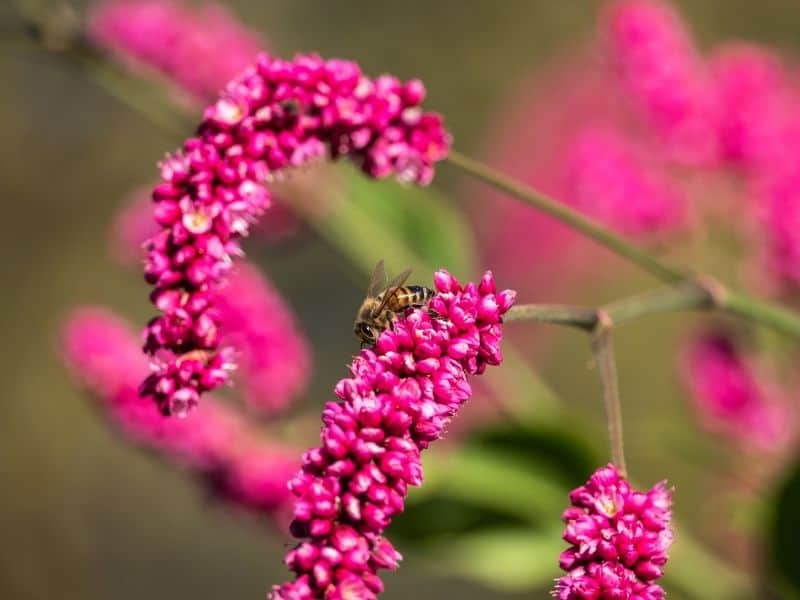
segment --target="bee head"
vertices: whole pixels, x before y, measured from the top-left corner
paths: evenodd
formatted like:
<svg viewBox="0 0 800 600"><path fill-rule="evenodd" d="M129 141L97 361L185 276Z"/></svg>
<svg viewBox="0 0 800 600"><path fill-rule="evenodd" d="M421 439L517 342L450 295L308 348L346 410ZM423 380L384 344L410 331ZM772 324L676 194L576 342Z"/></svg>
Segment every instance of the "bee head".
<svg viewBox="0 0 800 600"><path fill-rule="evenodd" d="M362 347L373 346L376 342L376 330L366 322L362 321L356 321L354 328L355 335L362 340Z"/></svg>

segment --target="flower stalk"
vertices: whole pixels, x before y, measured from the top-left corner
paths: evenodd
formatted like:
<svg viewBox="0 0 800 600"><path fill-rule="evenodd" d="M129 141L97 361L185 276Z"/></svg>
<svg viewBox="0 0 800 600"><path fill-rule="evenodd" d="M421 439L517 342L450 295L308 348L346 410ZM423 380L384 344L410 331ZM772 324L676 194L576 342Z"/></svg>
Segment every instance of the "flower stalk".
<svg viewBox="0 0 800 600"><path fill-rule="evenodd" d="M602 310L597 311L598 322L592 335L591 344L594 359L599 373L602 386L612 461L623 478L627 477L627 471L624 453L622 413L616 365L611 334L613 323L609 314Z"/></svg>
<svg viewBox="0 0 800 600"><path fill-rule="evenodd" d="M800 337L800 315L778 305L751 297L743 293L729 289L721 283L706 276L690 272L661 260L639 246L628 241L593 220L499 172L491 167L452 150L446 160L471 176L532 206L537 210L550 216L586 237L595 241L617 255L666 283L671 284L702 280L714 281L715 307L782 333Z"/></svg>

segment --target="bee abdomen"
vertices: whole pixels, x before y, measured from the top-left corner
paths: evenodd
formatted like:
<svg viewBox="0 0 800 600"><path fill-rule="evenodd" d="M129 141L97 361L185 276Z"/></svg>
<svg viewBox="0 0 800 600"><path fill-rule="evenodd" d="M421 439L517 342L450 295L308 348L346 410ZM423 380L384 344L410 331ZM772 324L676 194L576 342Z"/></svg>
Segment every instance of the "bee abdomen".
<svg viewBox="0 0 800 600"><path fill-rule="evenodd" d="M425 305L432 297L434 293L433 290L423 286L415 285L400 287L392 299L389 303L389 310L398 311L410 307L417 307Z"/></svg>

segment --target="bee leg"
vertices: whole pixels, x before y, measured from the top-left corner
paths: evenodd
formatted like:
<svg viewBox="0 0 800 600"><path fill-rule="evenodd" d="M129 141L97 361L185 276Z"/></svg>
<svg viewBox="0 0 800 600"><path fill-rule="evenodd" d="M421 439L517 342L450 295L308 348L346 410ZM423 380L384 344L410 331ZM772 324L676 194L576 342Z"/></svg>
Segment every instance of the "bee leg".
<svg viewBox="0 0 800 600"><path fill-rule="evenodd" d="M396 315L393 313L387 311L387 315L388 327L389 329L394 330L395 320Z"/></svg>

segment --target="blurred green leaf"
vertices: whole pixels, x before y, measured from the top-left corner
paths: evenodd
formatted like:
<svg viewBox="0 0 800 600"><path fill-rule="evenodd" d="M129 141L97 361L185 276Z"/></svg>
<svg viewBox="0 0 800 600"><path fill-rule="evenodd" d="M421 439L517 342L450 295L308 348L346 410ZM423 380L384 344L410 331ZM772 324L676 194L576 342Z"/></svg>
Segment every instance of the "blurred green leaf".
<svg viewBox="0 0 800 600"><path fill-rule="evenodd" d="M450 574L456 574L494 588L509 591L516 591L550 585L553 579L559 575L557 559L564 546L559 530L539 531L531 529L518 528L489 530L461 536L456 544L446 540L429 548L425 555L429 556L435 568L439 568Z"/></svg>
<svg viewBox="0 0 800 600"><path fill-rule="evenodd" d="M557 522L568 490L554 480L547 464L533 460L523 461L511 452L468 446L449 454L433 453L425 458L425 486L412 496L412 502L431 495L463 501L534 524Z"/></svg>
<svg viewBox="0 0 800 600"><path fill-rule="evenodd" d="M342 197L335 210L321 218L312 217L311 223L321 236L342 252L365 272L370 272L379 258L384 258L390 275L408 267L419 273L428 273L443 266L462 277L474 274L477 269L471 230L464 216L432 187L402 186L394 181L375 181L365 177L353 167L343 163L339 169L342 175L342 189L336 193Z"/></svg>
<svg viewBox="0 0 800 600"><path fill-rule="evenodd" d="M781 597L800 598L800 462L792 468L788 477L778 491L775 501L775 507L769 534L770 556L770 569L777 577L784 588L781 592Z"/></svg>
<svg viewBox="0 0 800 600"><path fill-rule="evenodd" d="M375 181L363 176L352 167L344 168L346 204L339 213L339 218L355 214L358 221L366 226L372 224L378 239L376 244L369 246L369 269L376 263L376 255L384 252L388 265L397 271L408 266L426 270L442 267L464 276L475 272L477 262L474 254L472 232L461 211L457 210L433 187L403 186L394 181ZM411 250L405 258L394 244ZM400 262L401 258L411 261L406 264ZM393 247L386 247L387 241L391 243Z"/></svg>
<svg viewBox="0 0 800 600"><path fill-rule="evenodd" d="M526 465L542 477L558 484L566 491L580 485L602 460L585 438L572 427L518 421L498 424L491 427L473 432L468 442L472 446L486 448L496 452L512 453L516 463ZM561 501L565 501L567 496L562 496Z"/></svg>

